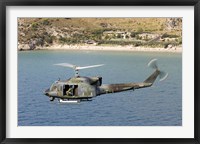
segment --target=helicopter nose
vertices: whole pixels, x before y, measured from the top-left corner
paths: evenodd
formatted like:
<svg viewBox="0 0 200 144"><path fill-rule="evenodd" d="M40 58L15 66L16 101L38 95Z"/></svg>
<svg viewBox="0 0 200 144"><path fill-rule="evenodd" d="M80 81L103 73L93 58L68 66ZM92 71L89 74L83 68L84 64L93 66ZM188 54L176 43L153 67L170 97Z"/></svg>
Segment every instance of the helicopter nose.
<svg viewBox="0 0 200 144"><path fill-rule="evenodd" d="M49 93L50 89L49 88L44 91L44 95L49 96Z"/></svg>

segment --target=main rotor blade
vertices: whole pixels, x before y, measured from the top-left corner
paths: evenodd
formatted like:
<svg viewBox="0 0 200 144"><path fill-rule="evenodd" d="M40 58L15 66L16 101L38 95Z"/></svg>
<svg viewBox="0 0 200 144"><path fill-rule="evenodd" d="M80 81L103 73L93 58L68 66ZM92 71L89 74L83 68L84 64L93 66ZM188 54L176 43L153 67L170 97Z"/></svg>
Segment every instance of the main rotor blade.
<svg viewBox="0 0 200 144"><path fill-rule="evenodd" d="M75 69L76 67L77 66L72 64L66 63L61 63L57 64L53 64L59 66L67 67Z"/></svg>
<svg viewBox="0 0 200 144"><path fill-rule="evenodd" d="M77 66L72 64L66 63L60 63L58 64L54 64L54 65L66 67L73 68L74 70L78 70L90 68L99 67L105 65L103 64L95 65L80 67L82 66Z"/></svg>
<svg viewBox="0 0 200 144"><path fill-rule="evenodd" d="M75 68L78 70L90 68L99 67L105 65L103 64L99 64L101 65L96 65L86 66L82 67L78 66Z"/></svg>

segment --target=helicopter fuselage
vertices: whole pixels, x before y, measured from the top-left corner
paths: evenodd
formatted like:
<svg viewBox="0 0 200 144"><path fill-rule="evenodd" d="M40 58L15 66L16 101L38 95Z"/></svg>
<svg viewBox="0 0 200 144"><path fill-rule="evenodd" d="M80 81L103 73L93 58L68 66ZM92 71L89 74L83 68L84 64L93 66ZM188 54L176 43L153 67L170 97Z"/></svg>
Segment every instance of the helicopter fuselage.
<svg viewBox="0 0 200 144"><path fill-rule="evenodd" d="M113 93L136 89L141 88L148 87L152 85L152 83L143 83L145 82L137 83L132 83L112 84L106 84L102 85L102 78L100 77L82 77L78 76L80 77L74 77L69 79L65 81L56 81L52 84L50 88L45 91L45 95L50 96L48 97L53 98L52 101L54 98L67 99L90 99L96 96L109 93Z"/></svg>

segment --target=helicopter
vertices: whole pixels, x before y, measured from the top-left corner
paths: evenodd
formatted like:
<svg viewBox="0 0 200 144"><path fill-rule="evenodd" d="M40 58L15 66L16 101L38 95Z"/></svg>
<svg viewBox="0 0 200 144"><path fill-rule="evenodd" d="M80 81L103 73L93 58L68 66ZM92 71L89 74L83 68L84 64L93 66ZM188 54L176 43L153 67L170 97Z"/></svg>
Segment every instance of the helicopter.
<svg viewBox="0 0 200 144"><path fill-rule="evenodd" d="M75 71L75 76L70 78L66 80L58 80L53 83L50 88L49 88L44 91L44 95L48 96L50 100L50 101L54 101L56 97L60 102L66 102L70 101L73 102L88 101L95 97L100 95L114 93L143 88L151 87L159 75L161 81L167 78L168 75L169 74L159 70L157 64L157 59L152 59L148 64L148 66L154 69L154 72L147 78L142 82L132 83L128 83L108 84L102 84L102 77L98 76L94 77L90 77L80 76L79 74L79 70L97 67L103 66L104 64L85 66L83 66L83 67L67 63L63 63L55 64L53 65L71 68Z"/></svg>

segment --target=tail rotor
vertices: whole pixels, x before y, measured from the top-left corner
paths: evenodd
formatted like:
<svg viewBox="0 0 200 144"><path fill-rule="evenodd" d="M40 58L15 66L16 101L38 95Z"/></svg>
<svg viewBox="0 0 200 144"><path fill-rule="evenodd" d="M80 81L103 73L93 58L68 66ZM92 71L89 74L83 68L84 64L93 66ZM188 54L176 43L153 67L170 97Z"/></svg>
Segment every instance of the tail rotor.
<svg viewBox="0 0 200 144"><path fill-rule="evenodd" d="M165 71L160 71L159 77L160 81L166 80L165 79L168 77L168 73L164 72Z"/></svg>
<svg viewBox="0 0 200 144"><path fill-rule="evenodd" d="M148 63L148 67L151 67L153 69L158 69L157 63L157 59L153 59Z"/></svg>
<svg viewBox="0 0 200 144"><path fill-rule="evenodd" d="M161 81L165 80L168 76L168 73L161 71L158 69L157 60L158 59L153 59L148 63L148 67L152 67L150 68L155 69L155 72L147 78L144 82L148 83L152 83L152 85L158 76L159 76L160 80Z"/></svg>

